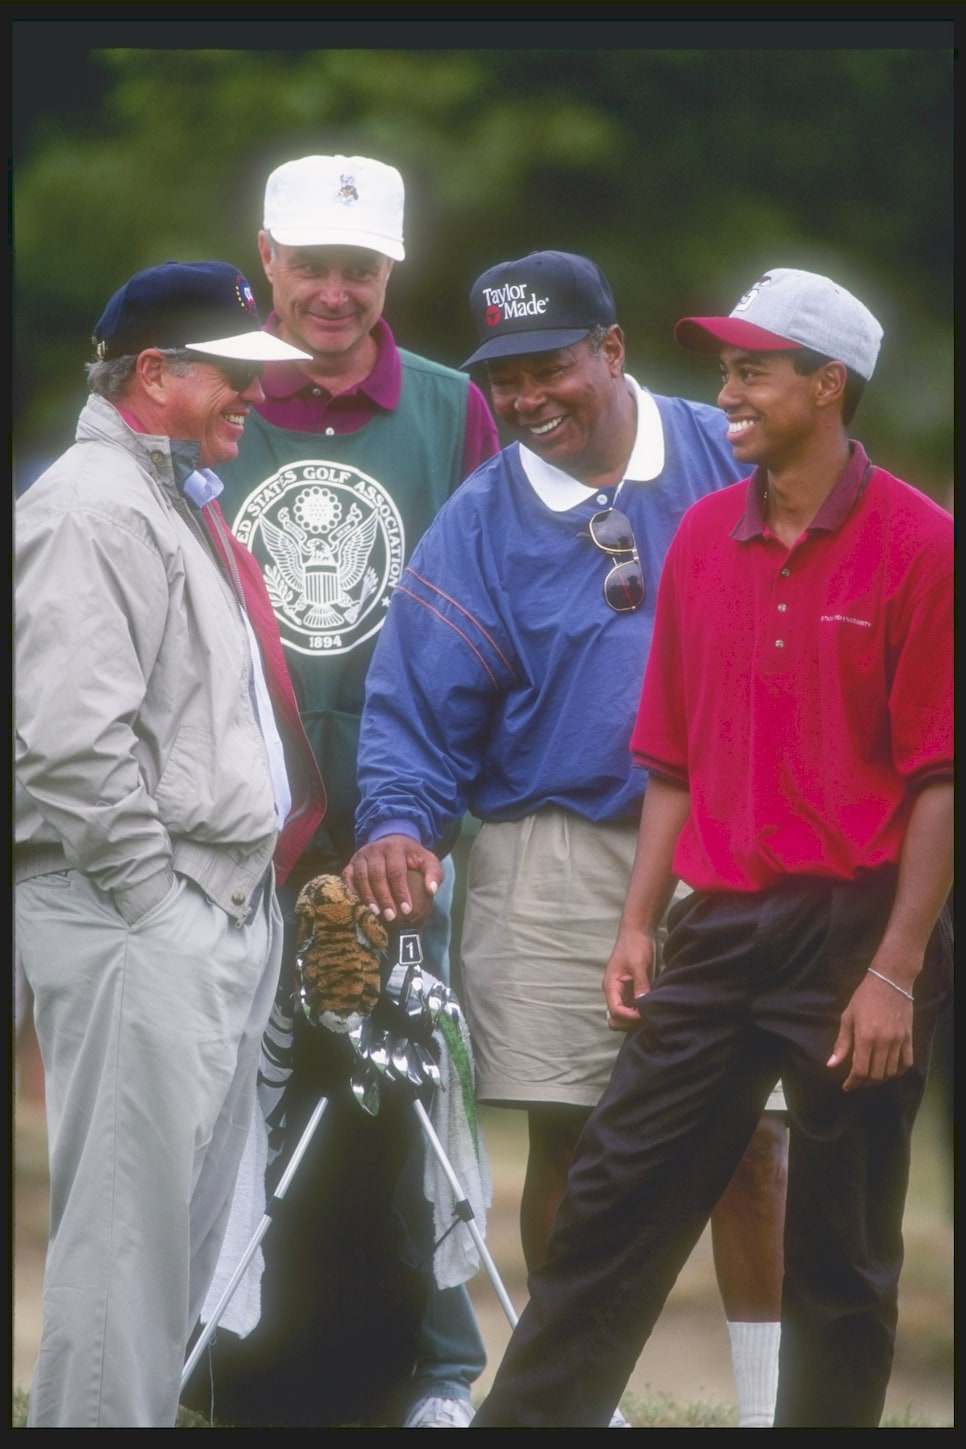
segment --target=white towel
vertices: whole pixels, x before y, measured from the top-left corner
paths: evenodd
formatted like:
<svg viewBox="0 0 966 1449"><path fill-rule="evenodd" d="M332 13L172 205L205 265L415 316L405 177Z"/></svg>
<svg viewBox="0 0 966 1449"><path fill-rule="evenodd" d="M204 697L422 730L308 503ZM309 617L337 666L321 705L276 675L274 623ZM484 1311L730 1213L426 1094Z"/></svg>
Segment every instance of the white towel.
<svg viewBox="0 0 966 1449"><path fill-rule="evenodd" d="M432 1100L428 1115L441 1147L462 1190L462 1200L468 1204L482 1240L486 1235L486 1214L493 1198L489 1164L475 1106L475 1073L469 1033L461 1011L457 1011L455 1020L444 1011L433 1034L440 1051L441 1083ZM472 1236L463 1224L456 1221L454 1190L433 1146L425 1143L424 1192L433 1209L435 1233L434 1275L440 1288L454 1287L472 1277L480 1267L480 1253Z"/></svg>

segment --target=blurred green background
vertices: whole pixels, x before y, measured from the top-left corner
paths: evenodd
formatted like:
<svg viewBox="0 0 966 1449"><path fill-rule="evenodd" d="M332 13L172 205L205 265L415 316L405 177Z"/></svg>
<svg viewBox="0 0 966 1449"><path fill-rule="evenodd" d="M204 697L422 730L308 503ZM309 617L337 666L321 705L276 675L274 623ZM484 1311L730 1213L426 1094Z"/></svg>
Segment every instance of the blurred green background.
<svg viewBox="0 0 966 1449"><path fill-rule="evenodd" d="M774 24L718 26L694 20L671 27L636 21L567 22L514 24L528 7L497 7L503 23L343 25L297 20L281 5L277 22L222 22L121 19L147 7L116 6L117 21L25 20L13 23L14 458L19 483L68 444L83 399L91 329L108 297L134 270L170 259L228 259L250 277L264 317L270 303L255 246L266 176L278 163L313 151L371 155L398 166L406 181L406 260L395 268L386 315L403 344L457 366L473 345L466 298L472 278L492 263L547 246L583 252L600 262L613 284L633 375L658 391L714 400L715 365L675 346L671 330L681 314L727 311L765 268L792 265L827 273L858 293L886 330L879 368L854 427L874 459L950 505L953 471L953 62L950 27Z"/></svg>

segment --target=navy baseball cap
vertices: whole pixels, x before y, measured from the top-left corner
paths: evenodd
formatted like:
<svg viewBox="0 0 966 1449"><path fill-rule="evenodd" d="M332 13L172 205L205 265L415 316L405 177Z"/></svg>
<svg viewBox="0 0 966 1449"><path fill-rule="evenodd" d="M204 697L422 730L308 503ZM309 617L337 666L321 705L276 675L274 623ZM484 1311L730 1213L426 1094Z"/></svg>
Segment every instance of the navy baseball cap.
<svg viewBox="0 0 966 1449"><path fill-rule="evenodd" d="M219 357L260 362L275 360L307 360L311 357L261 329L253 292L245 277L234 266L216 261L185 263L172 261L138 272L111 297L94 329L93 338L100 361L136 354L150 348L191 350Z"/></svg>
<svg viewBox="0 0 966 1449"><path fill-rule="evenodd" d="M579 342L598 324L608 327L617 322L615 302L608 281L596 263L580 255L559 251L535 251L520 259L497 264L477 278L470 291L470 306L480 345L461 366L465 367L503 357L556 350Z"/></svg>

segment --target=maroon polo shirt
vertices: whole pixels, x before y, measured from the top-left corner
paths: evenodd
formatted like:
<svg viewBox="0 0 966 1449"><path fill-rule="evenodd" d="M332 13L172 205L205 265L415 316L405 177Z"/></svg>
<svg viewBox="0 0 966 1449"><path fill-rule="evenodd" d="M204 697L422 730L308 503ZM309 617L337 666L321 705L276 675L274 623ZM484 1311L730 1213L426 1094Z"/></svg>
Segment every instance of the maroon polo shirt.
<svg viewBox="0 0 966 1449"><path fill-rule="evenodd" d="M402 367L393 335L385 320L380 318L372 332L378 349L375 365L366 379L344 393L334 394L308 379L294 362L268 362L261 377L265 401L255 409L271 424L283 429L337 436L359 431L380 411L393 411L398 405L402 383ZM464 478L500 449L497 427L481 391L471 380L469 384L462 474ZM273 311L264 328L277 335L279 319Z"/></svg>
<svg viewBox="0 0 966 1449"><path fill-rule="evenodd" d="M898 861L914 793L925 784L953 777L953 523L950 515L922 493L870 464L861 445L852 444L851 461L808 528L789 549L769 530L763 515L761 474L705 497L686 513L671 546L660 581L655 628L631 747L639 764L690 789L691 813L676 847L674 869L694 889L755 892L794 874L848 880Z"/></svg>

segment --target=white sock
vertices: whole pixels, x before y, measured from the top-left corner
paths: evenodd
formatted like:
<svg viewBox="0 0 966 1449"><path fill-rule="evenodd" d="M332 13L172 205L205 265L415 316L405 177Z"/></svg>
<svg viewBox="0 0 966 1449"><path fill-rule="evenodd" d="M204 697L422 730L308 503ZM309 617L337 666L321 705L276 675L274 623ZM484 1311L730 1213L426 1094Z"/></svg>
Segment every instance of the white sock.
<svg viewBox="0 0 966 1449"><path fill-rule="evenodd" d="M780 1338L780 1322L732 1322L728 1321L728 1325L739 1412L739 1427L772 1427L774 1419L778 1378L778 1358Z"/></svg>

